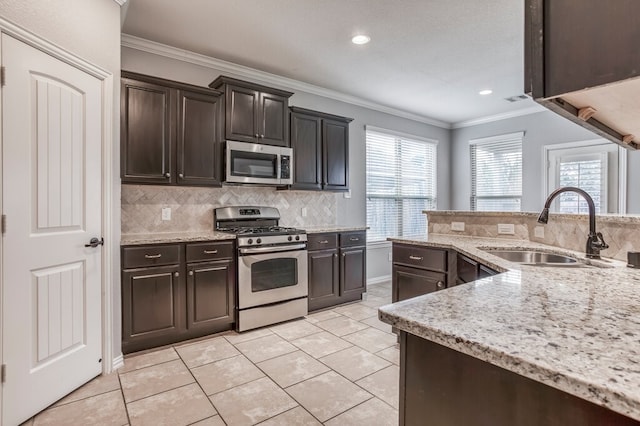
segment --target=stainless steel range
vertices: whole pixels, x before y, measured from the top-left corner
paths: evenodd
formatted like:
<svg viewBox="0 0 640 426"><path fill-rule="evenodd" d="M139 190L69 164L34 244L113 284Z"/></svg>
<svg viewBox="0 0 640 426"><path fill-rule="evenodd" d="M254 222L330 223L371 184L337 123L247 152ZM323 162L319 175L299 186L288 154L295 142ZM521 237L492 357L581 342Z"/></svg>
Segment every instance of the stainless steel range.
<svg viewBox="0 0 640 426"><path fill-rule="evenodd" d="M219 231L235 233L237 237L238 275L238 308L237 331L244 331L303 316L308 313L307 245L307 236L304 230L279 226L280 213L275 207L232 207L218 208L214 209L215 228Z"/></svg>

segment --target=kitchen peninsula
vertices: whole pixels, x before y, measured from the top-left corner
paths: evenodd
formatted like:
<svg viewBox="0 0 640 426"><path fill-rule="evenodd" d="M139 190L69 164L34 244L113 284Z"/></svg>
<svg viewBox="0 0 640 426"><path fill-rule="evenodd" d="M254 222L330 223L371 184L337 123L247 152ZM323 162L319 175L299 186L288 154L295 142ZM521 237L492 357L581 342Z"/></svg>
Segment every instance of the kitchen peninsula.
<svg viewBox="0 0 640 426"><path fill-rule="evenodd" d="M582 254L530 241L432 234L425 239L390 239L395 243L452 250L503 273L382 307L379 311L379 319L396 327L401 334L400 425L421 424L427 419L434 424L635 424L640 420L640 292L640 272L614 260L588 261ZM576 267L546 267L521 265L500 259L482 248L537 249L560 254L568 254L587 264Z"/></svg>

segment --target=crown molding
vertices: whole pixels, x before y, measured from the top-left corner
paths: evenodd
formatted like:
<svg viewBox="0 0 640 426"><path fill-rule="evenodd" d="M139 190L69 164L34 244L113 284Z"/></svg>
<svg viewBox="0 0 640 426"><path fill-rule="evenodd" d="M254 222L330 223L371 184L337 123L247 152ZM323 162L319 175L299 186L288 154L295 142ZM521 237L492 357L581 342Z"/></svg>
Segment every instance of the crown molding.
<svg viewBox="0 0 640 426"><path fill-rule="evenodd" d="M548 109L540 105L536 104L529 107L503 113L473 119L454 123L451 126L452 129L456 129L489 123L515 117L533 114L543 111L548 111Z"/></svg>
<svg viewBox="0 0 640 426"><path fill-rule="evenodd" d="M351 104L438 127L451 130L451 124L446 122L396 109L350 95L297 80L284 77L193 52L123 33L121 37L121 46L197 65L215 69L225 73L230 73L247 79L256 80L285 89L297 90Z"/></svg>

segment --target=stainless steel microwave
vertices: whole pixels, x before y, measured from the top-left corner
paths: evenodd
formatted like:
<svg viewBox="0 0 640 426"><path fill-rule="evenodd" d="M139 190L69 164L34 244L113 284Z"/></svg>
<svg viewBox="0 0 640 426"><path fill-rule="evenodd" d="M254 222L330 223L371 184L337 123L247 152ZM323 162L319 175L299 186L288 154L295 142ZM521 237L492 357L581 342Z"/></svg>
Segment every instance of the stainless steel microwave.
<svg viewBox="0 0 640 426"><path fill-rule="evenodd" d="M226 141L226 183L240 183L270 185L288 185L293 183L292 174L292 148L232 141Z"/></svg>

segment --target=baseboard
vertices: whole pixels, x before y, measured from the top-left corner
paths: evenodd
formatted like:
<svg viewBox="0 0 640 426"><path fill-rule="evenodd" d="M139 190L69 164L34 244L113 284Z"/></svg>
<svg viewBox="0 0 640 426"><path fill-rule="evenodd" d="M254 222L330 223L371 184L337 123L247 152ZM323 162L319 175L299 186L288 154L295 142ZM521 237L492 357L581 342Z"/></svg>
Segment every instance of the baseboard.
<svg viewBox="0 0 640 426"><path fill-rule="evenodd" d="M385 276L381 276L373 278L367 280L367 285L372 285L381 283L389 281L391 281L392 277L392 275L387 275Z"/></svg>
<svg viewBox="0 0 640 426"><path fill-rule="evenodd" d="M120 368L124 366L124 358L122 353L117 356L113 358L112 369L112 371L115 371Z"/></svg>

